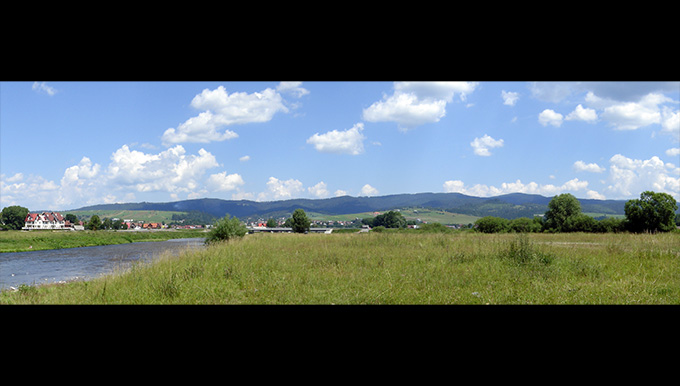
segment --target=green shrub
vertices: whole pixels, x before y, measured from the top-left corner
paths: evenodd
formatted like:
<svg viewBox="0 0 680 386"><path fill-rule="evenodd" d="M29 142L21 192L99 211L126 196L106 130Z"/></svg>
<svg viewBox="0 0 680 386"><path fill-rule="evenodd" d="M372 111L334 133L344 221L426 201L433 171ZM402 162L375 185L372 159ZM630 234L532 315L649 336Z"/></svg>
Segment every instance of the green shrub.
<svg viewBox="0 0 680 386"><path fill-rule="evenodd" d="M243 237L247 232L247 228L235 217L230 218L228 215L217 221L212 228L207 237L205 243L210 244L217 242L229 240L238 237Z"/></svg>
<svg viewBox="0 0 680 386"><path fill-rule="evenodd" d="M509 230L510 224L509 220L503 218L488 216L480 219L476 221L478 231L485 233L495 233L506 232Z"/></svg>

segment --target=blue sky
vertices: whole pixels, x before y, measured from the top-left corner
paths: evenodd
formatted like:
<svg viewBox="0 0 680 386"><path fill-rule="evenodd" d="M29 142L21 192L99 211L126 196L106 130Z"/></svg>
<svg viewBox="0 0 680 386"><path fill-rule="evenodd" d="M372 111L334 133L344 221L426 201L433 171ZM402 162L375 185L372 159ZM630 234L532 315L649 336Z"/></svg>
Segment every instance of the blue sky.
<svg viewBox="0 0 680 386"><path fill-rule="evenodd" d="M426 192L458 192L482 197L517 192L549 196L569 192L580 198L621 199L637 198L643 190L664 191L680 200L680 82L184 82L0 82L0 206L21 205L33 210L45 209L66 210L94 204L122 202L164 202L202 197L267 201L295 198L328 198L340 195L363 196Z"/></svg>

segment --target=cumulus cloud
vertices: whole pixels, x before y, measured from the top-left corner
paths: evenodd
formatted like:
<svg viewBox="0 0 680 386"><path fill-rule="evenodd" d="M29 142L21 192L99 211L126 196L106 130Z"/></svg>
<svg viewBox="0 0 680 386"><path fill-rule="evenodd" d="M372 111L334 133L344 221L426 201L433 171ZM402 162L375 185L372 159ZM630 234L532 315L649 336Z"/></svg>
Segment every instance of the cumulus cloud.
<svg viewBox="0 0 680 386"><path fill-rule="evenodd" d="M566 182L560 186L550 184L542 185L535 182L523 183L519 179L514 182L506 183L502 183L500 187L478 184L472 186L468 186L461 180L444 181L443 188L445 192L454 193L460 193L473 196L484 197L494 196L511 193L539 194L549 196L558 194L562 192L578 192L586 189L588 185L588 181L580 181L577 177Z"/></svg>
<svg viewBox="0 0 680 386"><path fill-rule="evenodd" d="M427 123L434 123L439 121L446 113L445 107L447 103L452 102L454 95L458 94L461 101L465 101L468 94L472 93L478 85L476 82L395 82L394 87L394 92L391 96L384 95L382 100L374 103L363 111L363 119L370 122L397 122L401 131L406 131Z"/></svg>
<svg viewBox="0 0 680 386"><path fill-rule="evenodd" d="M295 179L291 179L283 181L271 176L266 184L267 188L267 191L262 193L257 197L259 201L271 200L290 199L304 191L302 182Z"/></svg>
<svg viewBox="0 0 680 386"><path fill-rule="evenodd" d="M583 171L587 172L600 173L606 170L605 168L601 167L595 163L586 164L586 163L580 160L575 162L573 166L576 171Z"/></svg>
<svg viewBox="0 0 680 386"><path fill-rule="evenodd" d="M315 149L320 152L327 153L344 154L357 155L364 152L363 140L366 138L362 133L364 127L363 123L357 123L350 129L343 131L333 130L323 134L316 133L307 140L307 143L314 145Z"/></svg>
<svg viewBox="0 0 680 386"><path fill-rule="evenodd" d="M271 120L277 112L289 112L279 91L293 94L299 97L309 92L300 86L299 82L282 82L276 90L268 88L260 92L249 93L241 92L228 93L223 85L214 90L205 89L199 94L195 96L191 102L191 107L202 111L198 116L190 118L176 128L170 128L165 131L162 137L163 143L167 146L174 144L188 142L208 143L214 141L222 141L238 137L236 133L230 130L222 130L227 126L266 122Z"/></svg>
<svg viewBox="0 0 680 386"><path fill-rule="evenodd" d="M578 120L585 121L590 123L594 123L597 119L597 114L595 110L588 108L584 108L580 103L571 113L566 116L565 120Z"/></svg>
<svg viewBox="0 0 680 386"><path fill-rule="evenodd" d="M538 120L541 125L546 126L549 124L556 127L560 127L562 123L563 119L563 114L557 113L551 109L544 109L539 115Z"/></svg>
<svg viewBox="0 0 680 386"><path fill-rule="evenodd" d="M210 175L207 181L207 185L212 191L219 192L225 192L235 190L240 186L245 183L241 175L235 173L227 175L226 171L219 173Z"/></svg>
<svg viewBox="0 0 680 386"><path fill-rule="evenodd" d="M363 186L360 192L361 196L374 196L379 194L379 191L375 188L368 184L367 184Z"/></svg>
<svg viewBox="0 0 680 386"><path fill-rule="evenodd" d="M501 95L504 101L504 105L514 106L519 98L519 93L517 92L507 92L504 90L502 90Z"/></svg>
<svg viewBox="0 0 680 386"><path fill-rule="evenodd" d="M310 194L314 197L319 198L324 198L328 197L330 193L327 189L327 184L322 181L317 184L307 189Z"/></svg>
<svg viewBox="0 0 680 386"><path fill-rule="evenodd" d="M671 156L676 156L680 155L680 148L672 148L665 151L666 155Z"/></svg>
<svg viewBox="0 0 680 386"><path fill-rule="evenodd" d="M490 156L491 154L489 151L490 148L501 147L505 144L503 139L497 140L485 134L482 138L475 138L470 144L473 149L475 154L481 156Z"/></svg>
<svg viewBox="0 0 680 386"><path fill-rule="evenodd" d="M280 82L276 89L277 91L285 93L289 93L293 95L298 98L299 98L310 93L307 89L300 87L303 82L292 82Z"/></svg>
<svg viewBox="0 0 680 386"><path fill-rule="evenodd" d="M617 198L628 198L638 196L642 192L648 190L659 192L663 192L673 195L676 199L680 199L680 169L674 163L665 163L659 157L654 156L647 160L632 159L616 153L610 160L610 175L609 175L607 191Z"/></svg>

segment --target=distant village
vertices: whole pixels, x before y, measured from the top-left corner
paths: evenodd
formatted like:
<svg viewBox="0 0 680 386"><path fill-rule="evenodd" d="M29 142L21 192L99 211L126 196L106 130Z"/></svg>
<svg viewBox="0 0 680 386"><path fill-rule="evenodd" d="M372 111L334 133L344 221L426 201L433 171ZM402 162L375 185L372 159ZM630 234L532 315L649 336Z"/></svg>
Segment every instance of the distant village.
<svg viewBox="0 0 680 386"><path fill-rule="evenodd" d="M28 213L25 219L25 225L20 229L25 230L65 230L80 231L86 229L87 224L82 221L77 220L74 216L67 220L68 215L64 216L58 212L43 212L41 213ZM114 218L110 219L105 219L99 227L99 229L138 230L184 229L197 229L210 228L210 225L166 225L162 223L154 222L147 222L139 220Z"/></svg>

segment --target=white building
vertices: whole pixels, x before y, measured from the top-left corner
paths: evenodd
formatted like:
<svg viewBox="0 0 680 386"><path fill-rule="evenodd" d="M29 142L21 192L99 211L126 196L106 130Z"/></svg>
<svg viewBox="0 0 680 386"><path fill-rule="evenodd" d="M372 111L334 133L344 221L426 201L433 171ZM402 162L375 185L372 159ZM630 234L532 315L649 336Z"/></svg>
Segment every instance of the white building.
<svg viewBox="0 0 680 386"><path fill-rule="evenodd" d="M65 220L61 214L57 212L44 212L42 213L29 213L25 220L25 225L21 230L46 229L70 229L71 224Z"/></svg>

